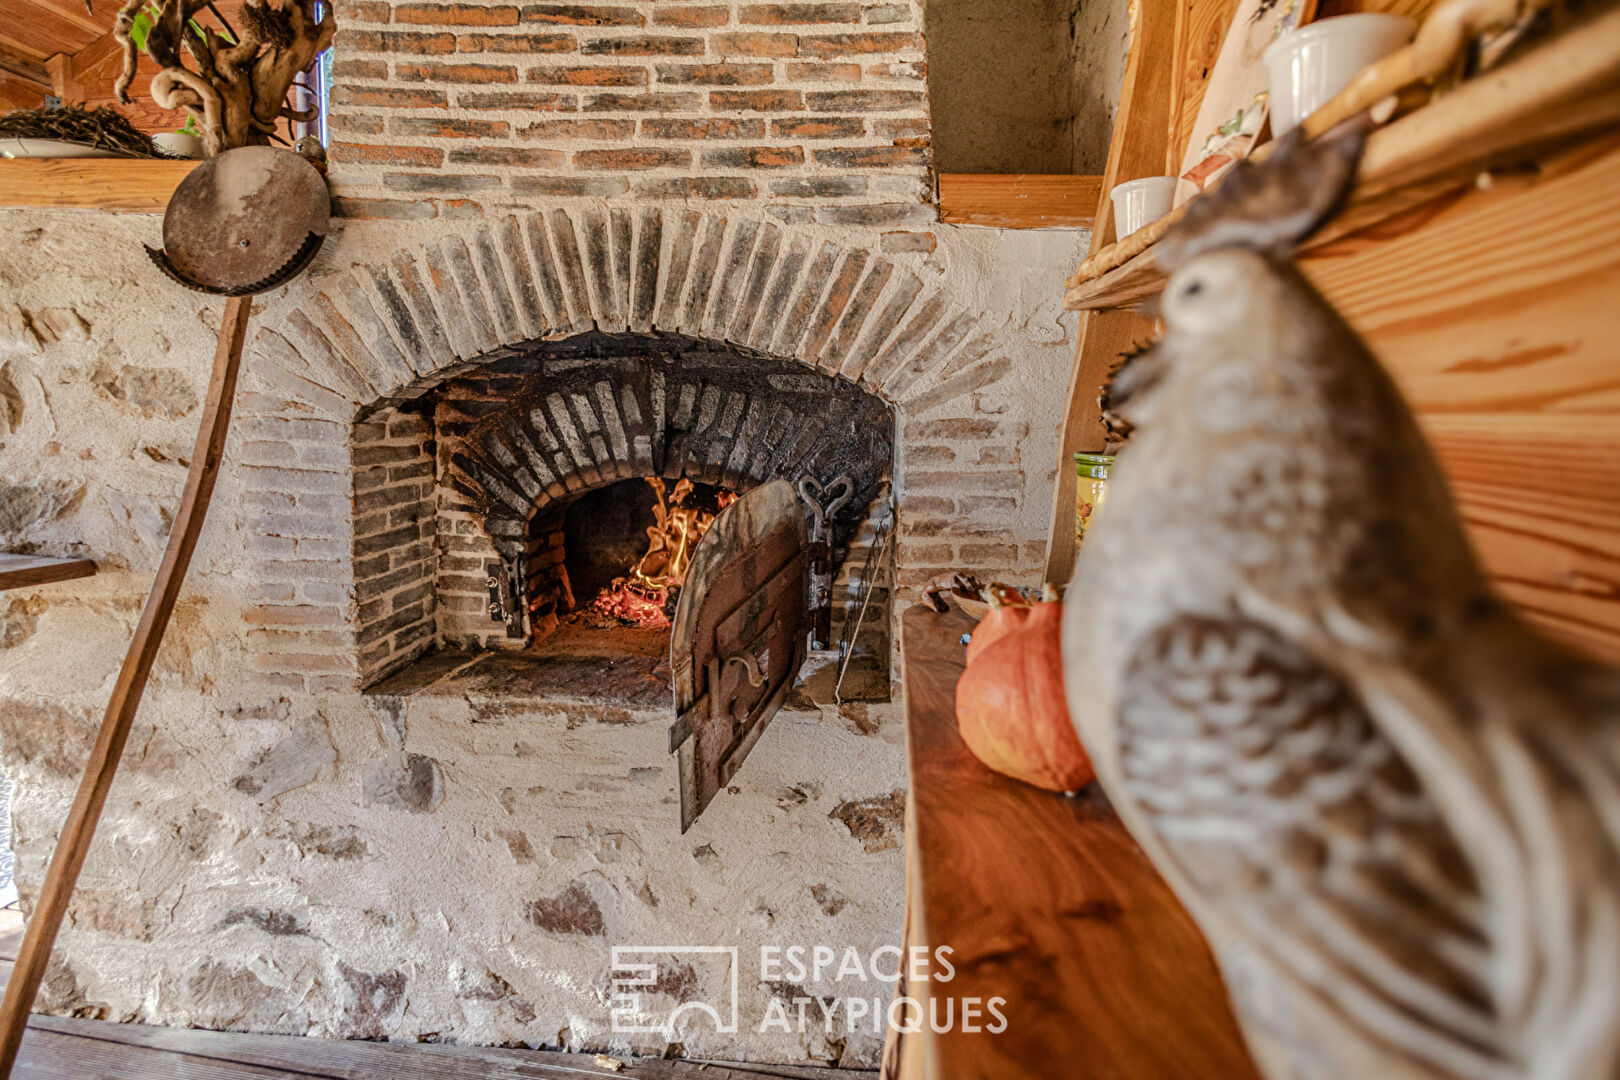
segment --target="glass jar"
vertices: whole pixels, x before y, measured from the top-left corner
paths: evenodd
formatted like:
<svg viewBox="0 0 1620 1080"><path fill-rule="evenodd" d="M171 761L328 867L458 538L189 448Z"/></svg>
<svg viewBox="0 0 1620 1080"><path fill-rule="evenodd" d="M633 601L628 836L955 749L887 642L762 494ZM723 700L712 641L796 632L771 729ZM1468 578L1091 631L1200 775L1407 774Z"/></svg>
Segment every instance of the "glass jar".
<svg viewBox="0 0 1620 1080"><path fill-rule="evenodd" d="M1114 460L1114 455L1086 453L1074 454L1077 471L1075 533L1075 547L1077 552L1081 548L1088 525L1104 500L1110 468Z"/></svg>

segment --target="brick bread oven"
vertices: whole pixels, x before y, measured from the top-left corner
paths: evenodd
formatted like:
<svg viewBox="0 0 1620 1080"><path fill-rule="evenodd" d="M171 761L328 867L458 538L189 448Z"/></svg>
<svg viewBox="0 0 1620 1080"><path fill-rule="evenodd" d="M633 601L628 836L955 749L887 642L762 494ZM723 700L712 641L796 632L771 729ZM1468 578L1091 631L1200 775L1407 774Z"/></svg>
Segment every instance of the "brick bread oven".
<svg viewBox="0 0 1620 1080"><path fill-rule="evenodd" d="M603 669L626 656L667 655L670 622L683 589L665 590L641 627L594 604L603 590L621 583L648 550L654 493L646 482L701 484L711 521L723 495L733 499L771 480L786 480L805 491L804 515L818 519L815 539L826 548L818 573L832 578L857 554L837 588L815 587L814 650L822 664L831 664L834 698L888 700L888 585L893 563L870 542L888 534L894 437L893 409L846 380L736 347L717 348L688 337L589 333L553 342L527 342L382 414L363 411L354 428L353 454L370 466L356 472L354 553L361 683L385 695L420 686L422 671L399 671L431 653L426 669L440 679L450 651L463 658L454 677L463 681L490 666L476 651L513 648L532 660L530 690L544 683L561 690L583 677L608 701L615 683L602 683ZM627 697L642 702L654 680L674 704L668 663L638 671ZM806 684L823 697L826 685Z"/></svg>
<svg viewBox="0 0 1620 1080"><path fill-rule="evenodd" d="M627 651L615 689L539 686L472 583L498 554L483 497L457 487L453 424L505 379L564 387L582 454L546 416L578 479L623 462L595 385L582 391L601 429L590 432L559 364L617 357L638 374L700 354L726 373L709 414L694 391L692 420L773 442L770 419L726 403L781 384L832 387L882 420L856 425L886 464L894 503L882 636L931 574L961 566L1026 584L1040 573L1072 330L1054 289L1085 249L1084 231L1005 232L940 225L931 195L921 7L914 4L755 5L662 0L605 6L368 3L344 4L334 68L331 179L342 217L308 276L257 301L225 474L41 998L43 1009L147 1022L335 1036L646 1050L769 1061L876 1062L881 1040L870 1032L683 1029L672 1038L615 1035L605 998L612 946L658 942L875 948L897 942L902 914L903 743L897 706L794 691L735 776L683 836L668 687L648 680L660 657ZM167 532L207 376L219 308L162 280L139 249L159 231L150 216L0 212L12 242L0 250L1 525L7 549L96 557L99 576L15 597L0 614L0 753L17 788L13 818L19 889L30 903ZM848 521L833 610L865 583L866 552L889 522L869 514ZM772 998L852 988L771 986L744 972L740 1009L755 1024ZM696 964L681 994L709 994L722 977ZM628 425L629 480L645 475Z"/></svg>
<svg viewBox="0 0 1620 1080"><path fill-rule="evenodd" d="M761 346L885 401L929 413L967 412L913 429L955 438L978 463L1012 462L1012 448L970 445L1006 431L998 419L971 417L984 391L1009 373L1011 358L996 355L997 334L942 289L890 259L766 222L646 208L637 216L608 209L582 211L578 227L568 209L505 218L328 278L320 292L273 321L258 337L259 375L279 393L279 418L291 423L316 409L336 420L358 412L366 417L355 430L355 582L357 619L342 606L303 602L297 579L285 582L287 601L267 603L261 617L281 629L292 661L269 676L290 686L364 685L430 645L434 606L427 578L439 510L456 497L429 483L431 423L408 405L443 383L507 359L527 342L585 334L659 333L752 350ZM996 487L1021 476L991 471L956 482L971 517L1017 505ZM285 430L323 441L291 444L279 463L349 451L340 427L300 425ZM939 556L912 569L902 540L898 584L916 586L951 563L937 544L919 549ZM986 541L976 550L981 565L1027 566L1032 551ZM301 492L276 489L277 482L310 483L265 461L251 474L296 503ZM342 573L337 558L284 566L290 575ZM266 520L271 528L330 526L324 513ZM441 471L445 486L480 484L450 459ZM924 509L954 511L958 495L921 502ZM519 523L497 515L495 528L518 540ZM952 486L952 474L920 470L926 483ZM302 626L324 644L316 652L299 641ZM944 531L948 522L923 518L918 529ZM479 625L450 629L451 637L478 636ZM939 462L955 448L925 451ZM518 491L512 500L534 502L534 494ZM469 521L464 538L480 531ZM727 422L722 409L709 422Z"/></svg>
<svg viewBox="0 0 1620 1080"><path fill-rule="evenodd" d="M436 391L434 439L438 455L441 552L455 548L461 562L439 568L440 636L478 647L544 635L562 614L566 577L557 573L570 554L564 544L565 518L582 494L634 478L685 479L739 495L770 479L808 477L824 487L843 475L852 478L848 504L828 523L840 565L860 524L887 489L892 470L893 416L882 401L842 381L787 363L684 339L591 334L518 355L446 383ZM518 635L508 634L488 611L486 577L491 565L519 571L527 601ZM470 519L489 543L453 543ZM398 664L407 637L392 642L384 664ZM630 548L646 548L647 536L632 524ZM569 607L587 604L593 596L582 592Z"/></svg>

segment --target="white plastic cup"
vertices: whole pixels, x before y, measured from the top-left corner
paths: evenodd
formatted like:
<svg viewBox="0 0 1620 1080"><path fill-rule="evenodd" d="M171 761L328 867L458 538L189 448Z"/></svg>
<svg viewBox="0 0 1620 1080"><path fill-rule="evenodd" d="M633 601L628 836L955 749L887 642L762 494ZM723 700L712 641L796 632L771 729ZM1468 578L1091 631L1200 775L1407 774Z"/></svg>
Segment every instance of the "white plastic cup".
<svg viewBox="0 0 1620 1080"><path fill-rule="evenodd" d="M1417 27L1410 17L1387 13L1360 13L1327 18L1283 34L1264 51L1263 60L1269 78L1269 115L1273 137L1280 137L1343 90L1361 71L1410 43Z"/></svg>
<svg viewBox="0 0 1620 1080"><path fill-rule="evenodd" d="M1172 176L1156 176L1133 180L1115 185L1111 192L1113 202L1116 238L1121 240L1171 211L1179 178Z"/></svg>

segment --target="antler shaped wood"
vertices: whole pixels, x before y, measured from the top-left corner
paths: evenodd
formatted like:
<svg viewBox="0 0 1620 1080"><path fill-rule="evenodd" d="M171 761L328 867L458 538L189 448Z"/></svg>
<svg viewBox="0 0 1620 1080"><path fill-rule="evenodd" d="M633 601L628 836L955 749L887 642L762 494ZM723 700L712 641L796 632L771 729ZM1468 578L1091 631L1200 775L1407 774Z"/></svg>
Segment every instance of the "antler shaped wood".
<svg viewBox="0 0 1620 1080"><path fill-rule="evenodd" d="M228 149L270 142L279 119L307 122L315 118L317 107L295 108L286 99L292 84L332 42L336 24L329 4L317 17L315 0L246 0L240 10L241 30L227 36L196 22L195 15L212 6L210 0L127 0L115 23L114 34L123 47L124 68L114 87L117 98L127 104L138 60L138 48L131 32L143 9L152 12L153 20L143 45L161 69L151 82L151 96L160 107L185 109L201 124L205 152L211 156ZM194 67L186 65L184 54L189 54Z"/></svg>

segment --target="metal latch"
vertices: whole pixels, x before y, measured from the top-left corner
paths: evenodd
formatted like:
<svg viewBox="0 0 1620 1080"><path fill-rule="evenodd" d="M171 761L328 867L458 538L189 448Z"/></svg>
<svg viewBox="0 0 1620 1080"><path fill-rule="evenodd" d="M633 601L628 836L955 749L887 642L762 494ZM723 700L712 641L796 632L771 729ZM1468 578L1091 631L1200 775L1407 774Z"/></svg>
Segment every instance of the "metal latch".
<svg viewBox="0 0 1620 1080"><path fill-rule="evenodd" d="M525 592L521 558L486 564L486 587L488 591L487 611L492 621L504 623L507 638L522 638L527 634Z"/></svg>
<svg viewBox="0 0 1620 1080"><path fill-rule="evenodd" d="M855 484L852 475L843 474L824 487L811 475L798 478L796 488L810 515L808 549L810 553L808 609L811 627L810 650L824 650L830 647L830 613L833 573L831 546L833 517L853 498Z"/></svg>

